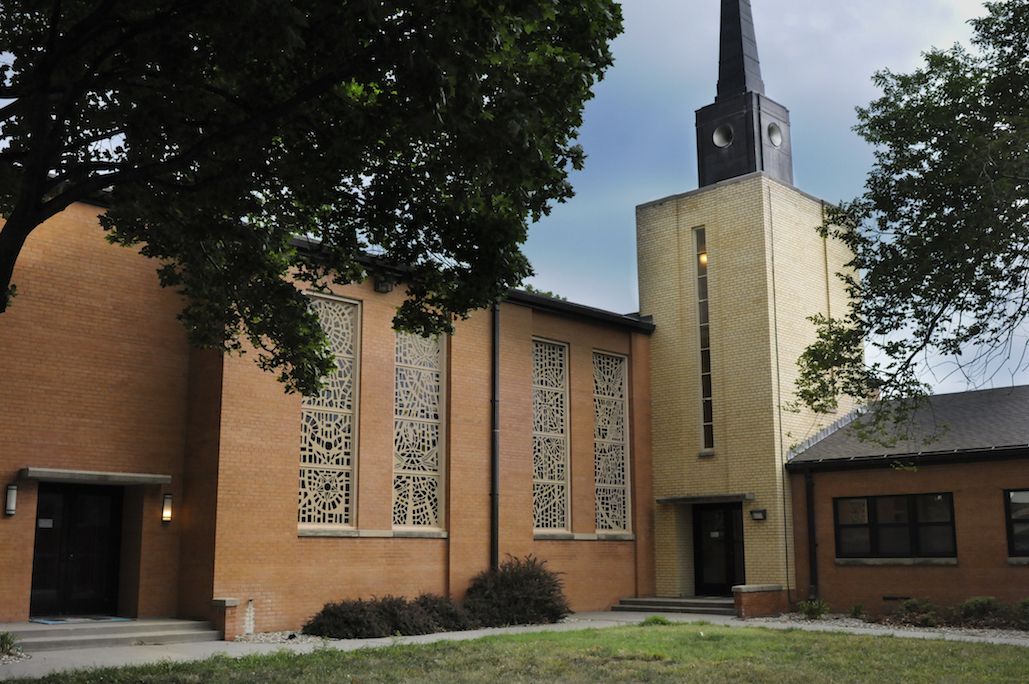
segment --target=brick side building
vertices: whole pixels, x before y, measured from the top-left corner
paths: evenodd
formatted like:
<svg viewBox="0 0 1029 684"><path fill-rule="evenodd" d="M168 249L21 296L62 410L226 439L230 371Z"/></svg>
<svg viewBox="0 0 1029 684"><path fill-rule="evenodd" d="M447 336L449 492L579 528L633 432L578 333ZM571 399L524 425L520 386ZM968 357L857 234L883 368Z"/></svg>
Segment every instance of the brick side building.
<svg viewBox="0 0 1029 684"><path fill-rule="evenodd" d="M77 204L34 231L15 272L22 291L0 326L0 348L8 361L0 398L6 412L0 426L0 479L17 487L16 513L0 518L3 572L0 578L0 621L26 620L30 614L105 612L141 617L172 616L214 619L229 637L241 631L295 628L328 601L369 595L435 593L460 597L472 576L490 566L492 312L479 310L448 339L426 341L394 332L391 321L403 287L382 295L366 282L314 297L337 342L341 369L320 397L302 401L257 367L252 355L230 356L190 349L177 319L178 296L157 286L152 261L104 242L95 207ZM648 345L652 326L646 321L514 292L499 308L499 555L538 555L563 574L572 607L603 609L621 597L653 594ZM171 521L162 522L164 502L170 495ZM350 329L336 326L341 310Z"/></svg>

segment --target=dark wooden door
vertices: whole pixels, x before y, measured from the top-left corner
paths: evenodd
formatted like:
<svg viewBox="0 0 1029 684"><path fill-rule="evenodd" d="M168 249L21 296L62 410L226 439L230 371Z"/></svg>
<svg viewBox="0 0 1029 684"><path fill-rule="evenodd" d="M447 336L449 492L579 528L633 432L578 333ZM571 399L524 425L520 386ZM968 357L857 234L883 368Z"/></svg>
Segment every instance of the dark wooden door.
<svg viewBox="0 0 1029 684"><path fill-rule="evenodd" d="M30 612L34 616L115 614L117 608L119 554L121 527L122 489L117 487L40 483L38 495Z"/></svg>
<svg viewBox="0 0 1029 684"><path fill-rule="evenodd" d="M694 531L694 547L695 591L698 596L729 596L733 586L745 583L742 508L740 504L695 505L693 509Z"/></svg>

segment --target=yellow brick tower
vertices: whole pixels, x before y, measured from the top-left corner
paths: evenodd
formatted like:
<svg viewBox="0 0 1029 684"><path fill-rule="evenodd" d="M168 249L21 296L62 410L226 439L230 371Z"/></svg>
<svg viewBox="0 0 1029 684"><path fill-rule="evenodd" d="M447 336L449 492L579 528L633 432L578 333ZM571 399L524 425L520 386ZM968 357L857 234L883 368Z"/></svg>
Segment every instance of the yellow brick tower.
<svg viewBox="0 0 1029 684"><path fill-rule="evenodd" d="M762 591L778 602L795 597L791 509L784 464L789 448L815 434L836 418L795 409L796 360L816 334L810 315L843 313L847 300L843 285L836 275L851 257L843 244L821 238L815 229L823 222L824 202L793 188L788 110L764 96L749 0L723 0L718 95L715 103L696 112L701 189L641 205L636 209L641 314L652 315L657 327L652 339L652 387L657 594L664 597L729 595L735 586Z"/></svg>

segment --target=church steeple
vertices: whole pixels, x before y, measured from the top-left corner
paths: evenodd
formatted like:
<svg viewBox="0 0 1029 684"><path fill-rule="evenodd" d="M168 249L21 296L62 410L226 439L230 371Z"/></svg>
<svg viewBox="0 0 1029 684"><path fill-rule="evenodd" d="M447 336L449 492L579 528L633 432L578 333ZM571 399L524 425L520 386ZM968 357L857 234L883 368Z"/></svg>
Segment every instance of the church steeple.
<svg viewBox="0 0 1029 684"><path fill-rule="evenodd" d="M791 141L788 110L765 96L750 0L721 0L721 11L719 78L715 103L696 111L699 180L701 187L760 170L786 184L793 184Z"/></svg>
<svg viewBox="0 0 1029 684"><path fill-rule="evenodd" d="M720 56L717 101L748 92L764 94L764 85L762 78L754 25L750 0L722 0L720 38Z"/></svg>

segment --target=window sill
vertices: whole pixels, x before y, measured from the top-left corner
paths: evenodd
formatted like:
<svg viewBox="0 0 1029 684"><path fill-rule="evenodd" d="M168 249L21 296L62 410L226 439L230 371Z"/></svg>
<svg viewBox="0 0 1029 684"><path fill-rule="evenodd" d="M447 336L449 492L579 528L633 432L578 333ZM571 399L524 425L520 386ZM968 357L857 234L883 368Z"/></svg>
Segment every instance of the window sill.
<svg viewBox="0 0 1029 684"><path fill-rule="evenodd" d="M714 449L702 449L698 454L698 458L703 459L711 459L715 457L716 453Z"/></svg>
<svg viewBox="0 0 1029 684"><path fill-rule="evenodd" d="M835 558L835 564L839 566L957 566L958 562L957 558Z"/></svg>
<svg viewBox="0 0 1029 684"><path fill-rule="evenodd" d="M444 530L431 529L427 530L406 529L392 530L373 530L346 528L298 528L297 536L302 538L306 537L315 538L321 537L330 538L414 538L447 539L449 534Z"/></svg>
<svg viewBox="0 0 1029 684"><path fill-rule="evenodd" d="M1024 557L1009 557L1007 561L1009 565L1014 566L1029 566L1029 556Z"/></svg>
<svg viewBox="0 0 1029 684"><path fill-rule="evenodd" d="M534 540L539 541L634 541L636 537L632 532L609 532L603 531L595 533L548 532L546 531L536 531L534 534Z"/></svg>

